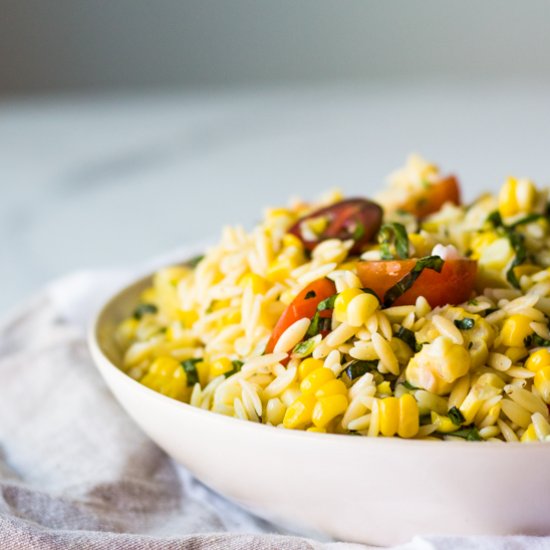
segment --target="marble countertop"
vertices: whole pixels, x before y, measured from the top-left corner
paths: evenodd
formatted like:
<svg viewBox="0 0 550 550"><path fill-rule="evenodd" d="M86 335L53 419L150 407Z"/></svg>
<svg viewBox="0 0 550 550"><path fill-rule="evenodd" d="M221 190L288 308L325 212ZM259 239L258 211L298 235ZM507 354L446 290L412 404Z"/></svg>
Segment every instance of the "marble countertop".
<svg viewBox="0 0 550 550"><path fill-rule="evenodd" d="M386 174L402 164L407 153L416 151L461 176L467 199L484 189L495 189L508 174L531 176L539 183L549 183L550 83L484 82L473 83L433 82L415 83L383 83L357 86L339 85L314 88L212 92L125 94L90 97L56 97L0 101L0 278L0 314L44 283L67 272L84 268L132 265L192 241L215 236L226 223L253 224L263 206L287 202L292 194L311 198L334 186L354 194L369 194L383 183Z"/></svg>

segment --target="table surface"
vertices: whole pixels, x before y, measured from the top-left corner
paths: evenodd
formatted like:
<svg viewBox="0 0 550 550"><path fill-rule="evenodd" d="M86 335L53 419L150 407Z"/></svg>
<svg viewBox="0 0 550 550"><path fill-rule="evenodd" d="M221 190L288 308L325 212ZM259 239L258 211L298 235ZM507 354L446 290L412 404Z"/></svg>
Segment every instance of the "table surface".
<svg viewBox="0 0 550 550"><path fill-rule="evenodd" d="M289 89L175 92L84 97L50 97L0 102L0 278L0 314L51 279L75 269L132 265L192 241L216 236L225 223L252 225L265 205L285 204L290 196L313 197L336 186L351 194L369 194L382 185L387 174L403 163L408 152L418 152L461 176L467 199L484 189L496 189L506 175L530 176L543 185L550 181L548 129L550 125L550 82L443 82L399 82Z"/></svg>

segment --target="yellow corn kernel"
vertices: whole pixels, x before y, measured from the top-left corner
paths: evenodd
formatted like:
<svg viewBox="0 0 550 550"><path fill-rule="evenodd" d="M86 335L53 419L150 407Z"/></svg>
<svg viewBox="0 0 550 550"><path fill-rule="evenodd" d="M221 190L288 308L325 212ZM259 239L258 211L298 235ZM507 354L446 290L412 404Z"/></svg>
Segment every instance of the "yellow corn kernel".
<svg viewBox="0 0 550 550"><path fill-rule="evenodd" d="M125 320L117 327L116 332L116 338L121 348L127 348L135 337L136 333L139 323L139 321L133 317L132 317Z"/></svg>
<svg viewBox="0 0 550 550"><path fill-rule="evenodd" d="M379 428L382 435L390 437L395 435L397 433L399 426L400 414L399 399L395 397L389 397L378 400L379 422Z"/></svg>
<svg viewBox="0 0 550 550"><path fill-rule="evenodd" d="M249 287L254 294L265 294L269 289L269 285L268 281L259 275L252 273L248 273L241 278L240 285L245 288Z"/></svg>
<svg viewBox="0 0 550 550"><path fill-rule="evenodd" d="M315 392L315 396L319 399L323 397L340 394L341 395L347 396L347 387L342 381L337 379L334 379L324 384Z"/></svg>
<svg viewBox="0 0 550 550"><path fill-rule="evenodd" d="M282 239L282 243L284 247L295 247L301 249L303 249L303 244L301 240L293 234L288 233L284 235Z"/></svg>
<svg viewBox="0 0 550 550"><path fill-rule="evenodd" d="M191 328L194 323L198 320L198 313L193 310L184 310L178 309L175 313L178 320L182 322L185 328Z"/></svg>
<svg viewBox="0 0 550 550"><path fill-rule="evenodd" d="M211 380L217 377L233 370L233 366L231 361L228 357L223 357L216 360L211 363L209 371L209 376Z"/></svg>
<svg viewBox="0 0 550 550"><path fill-rule="evenodd" d="M384 381L382 382L376 386L376 390L378 394L383 395L391 395L391 389L390 382L388 381Z"/></svg>
<svg viewBox="0 0 550 550"><path fill-rule="evenodd" d="M550 366L550 352L547 348L543 348L536 351L529 356L525 363L525 367L531 371L536 372L543 368Z"/></svg>
<svg viewBox="0 0 550 550"><path fill-rule="evenodd" d="M498 200L499 198L499 210L501 215L505 217L512 216L519 212L518 202L516 197L517 181L515 178L508 178L500 190Z"/></svg>
<svg viewBox="0 0 550 550"><path fill-rule="evenodd" d="M320 398L315 405L312 416L312 420L315 426L322 428L326 427L329 422L346 411L348 404L347 398L341 394L337 394Z"/></svg>
<svg viewBox="0 0 550 550"><path fill-rule="evenodd" d="M430 255L433 248L433 246L424 236L417 233L409 233L408 235L409 241L412 245L414 247L415 257L420 257Z"/></svg>
<svg viewBox="0 0 550 550"><path fill-rule="evenodd" d="M287 409L284 416L283 423L284 427L288 429L302 429L311 423L312 415L316 402L315 396L311 394L305 394L297 398Z"/></svg>
<svg viewBox="0 0 550 550"><path fill-rule="evenodd" d="M536 199L536 189L532 181L524 179L508 178L502 187L499 194L499 211L503 217L513 216L522 213L529 213L532 209Z"/></svg>
<svg viewBox="0 0 550 550"><path fill-rule="evenodd" d="M347 309L347 321L350 326L359 327L365 323L377 309L379 305L379 302L377 298L371 294L363 292L363 293L357 295L350 300Z"/></svg>
<svg viewBox="0 0 550 550"><path fill-rule="evenodd" d="M335 300L334 305L334 310L333 315L336 320L340 322L345 322L347 319L347 310L349 305L353 298L354 298L365 293L360 288L348 288L339 293Z"/></svg>
<svg viewBox="0 0 550 550"><path fill-rule="evenodd" d="M518 279L524 275L532 275L540 271L540 267L534 265L528 264L521 264L523 265L519 265L514 268L514 272L516 276Z"/></svg>
<svg viewBox="0 0 550 550"><path fill-rule="evenodd" d="M479 257L473 259L478 259L479 265L485 268L497 270L501 270L507 266L514 256L514 251L508 238L503 237L495 240L490 244L479 251Z"/></svg>
<svg viewBox="0 0 550 550"><path fill-rule="evenodd" d="M304 380L312 371L319 369L323 367L323 360L316 359L309 357L311 358L304 359L300 364L298 368L298 375L300 380Z"/></svg>
<svg viewBox="0 0 550 550"><path fill-rule="evenodd" d="M482 252L498 238L497 233L493 231L486 231L484 232L476 233L472 234L470 246L472 250L472 259L480 259Z"/></svg>
<svg viewBox="0 0 550 550"><path fill-rule="evenodd" d="M450 433L455 431L460 427L455 424L452 421L449 417L444 415L440 415L434 411L431 411L431 422L437 426L437 431L441 433Z"/></svg>
<svg viewBox="0 0 550 550"><path fill-rule="evenodd" d="M520 347L524 345L524 339L533 333L533 329L530 327L531 319L521 314L515 314L508 318L504 323L501 332L501 341L503 345L513 347Z"/></svg>
<svg viewBox="0 0 550 550"><path fill-rule="evenodd" d="M327 368L322 367L312 371L303 379L300 385L300 390L305 394L314 394L322 385L336 378L332 370Z"/></svg>
<svg viewBox="0 0 550 550"><path fill-rule="evenodd" d="M306 431L310 432L321 433L326 433L327 430L324 428L319 427L315 426L310 426Z"/></svg>
<svg viewBox="0 0 550 550"><path fill-rule="evenodd" d="M329 222L328 218L325 216L319 216L305 220L304 225L316 235L321 235L326 228Z"/></svg>
<svg viewBox="0 0 550 550"><path fill-rule="evenodd" d="M535 428L533 423L531 423L525 431L521 437L521 442L531 442L538 441L538 439Z"/></svg>
<svg viewBox="0 0 550 550"><path fill-rule="evenodd" d="M536 373L534 379L534 385L540 394L542 398L547 404L550 403L550 367L548 366L539 369Z"/></svg>
<svg viewBox="0 0 550 550"><path fill-rule="evenodd" d="M169 356L161 356L152 363L147 373L141 380L142 384L152 389L175 399L182 400L187 400L192 389L187 386L187 376L179 361Z"/></svg>
<svg viewBox="0 0 550 550"><path fill-rule="evenodd" d="M409 438L413 437L418 433L419 427L419 411L417 402L411 394L405 394L399 398L399 418L398 435L403 438Z"/></svg>
<svg viewBox="0 0 550 550"><path fill-rule="evenodd" d="M524 347L510 347L505 351L505 355L511 359L513 363L516 363L522 359L528 354L528 350ZM548 364L550 365L550 361Z"/></svg>

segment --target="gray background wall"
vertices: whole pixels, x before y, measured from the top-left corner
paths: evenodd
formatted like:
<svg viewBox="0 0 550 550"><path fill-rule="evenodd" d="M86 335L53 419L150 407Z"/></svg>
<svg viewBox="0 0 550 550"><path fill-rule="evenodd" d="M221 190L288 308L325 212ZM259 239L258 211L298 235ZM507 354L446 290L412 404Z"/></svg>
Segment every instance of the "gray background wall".
<svg viewBox="0 0 550 550"><path fill-rule="evenodd" d="M374 1L360 0L112 0L0 0L0 93L11 94L25 92L130 87L215 86L352 79L421 78L426 75L487 78L496 76L545 77L550 73L550 3L544 0L471 0L453 1L431 0Z"/></svg>

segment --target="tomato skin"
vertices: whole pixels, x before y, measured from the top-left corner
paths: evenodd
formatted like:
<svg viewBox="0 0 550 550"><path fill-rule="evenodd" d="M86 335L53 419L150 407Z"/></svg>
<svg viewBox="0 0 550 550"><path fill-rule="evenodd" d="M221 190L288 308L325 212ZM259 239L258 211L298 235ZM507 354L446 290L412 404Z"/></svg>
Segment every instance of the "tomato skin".
<svg viewBox="0 0 550 550"><path fill-rule="evenodd" d="M334 283L328 279L324 278L312 282L303 289L286 308L274 328L265 350L266 353L271 353L280 337L287 328L299 319L306 318L312 318L317 311L317 307L320 302L330 297L336 293L336 288ZM332 315L332 310L319 311L319 316L325 318L330 318ZM306 299L306 295L312 292L316 293L314 297Z"/></svg>
<svg viewBox="0 0 550 550"><path fill-rule="evenodd" d="M442 306L448 304L456 305L469 299L474 288L477 271L477 262L469 259L457 259L453 260L445 260L441 273L425 268L411 288L396 300L392 305L414 305L418 296L424 296L429 303L431 307ZM382 301L386 292L412 270L416 263L415 258L405 260L371 261L361 261L357 263L357 274L364 287L369 288L375 292Z"/></svg>
<svg viewBox="0 0 550 550"><path fill-rule="evenodd" d="M459 182L455 176L450 175L429 186L424 194L419 197L414 197L402 205L401 209L411 213L419 218L423 218L439 210L447 202L457 205L461 205L460 191Z"/></svg>
<svg viewBox="0 0 550 550"><path fill-rule="evenodd" d="M307 250L312 251L321 241L333 238L344 240L353 239L355 242L349 253L359 253L367 243L371 242L381 227L383 215L383 210L377 203L361 198L350 198L319 209L305 216L299 220L289 229L289 233L293 234L301 240ZM328 225L321 235L315 240L309 240L302 235L301 224L306 220L325 216L328 220ZM359 224L363 227L359 235L356 235L355 229Z"/></svg>

